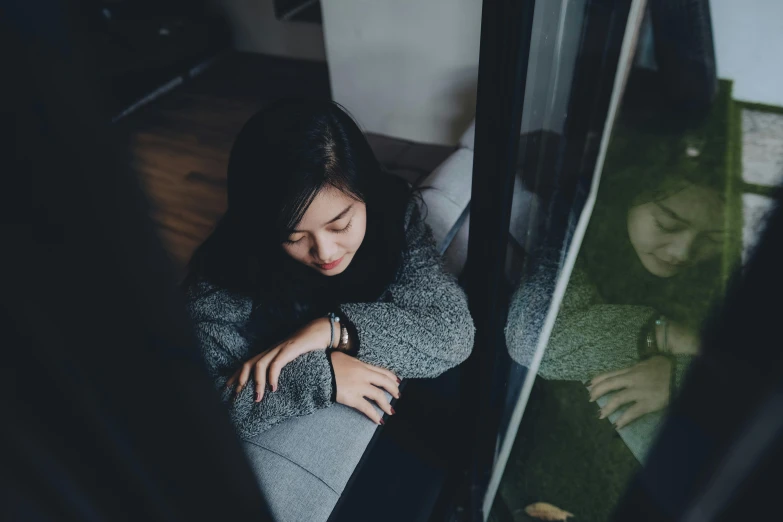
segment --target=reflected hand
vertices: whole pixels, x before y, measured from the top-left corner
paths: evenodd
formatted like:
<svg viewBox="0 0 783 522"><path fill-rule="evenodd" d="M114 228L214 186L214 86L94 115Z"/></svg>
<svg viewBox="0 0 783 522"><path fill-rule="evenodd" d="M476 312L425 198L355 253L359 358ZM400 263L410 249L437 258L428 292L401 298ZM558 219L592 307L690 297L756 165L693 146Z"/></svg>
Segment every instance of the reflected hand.
<svg viewBox="0 0 783 522"><path fill-rule="evenodd" d="M600 419L606 418L623 405L632 403L616 422L615 426L619 429L646 414L664 409L668 405L670 398L670 384L672 363L668 358L661 356L654 356L629 368L602 374L594 378L588 388L590 392L590 403L612 391L618 391L601 410Z"/></svg>
<svg viewBox="0 0 783 522"><path fill-rule="evenodd" d="M383 424L382 417L373 407L370 401L374 402L386 413L391 415L395 412L387 400L384 390L396 398L400 397L398 385L400 381L393 373L388 370L365 363L342 352L331 352L331 358L334 370L337 394L337 402L355 409L366 415L369 419L378 424Z"/></svg>
<svg viewBox="0 0 783 522"><path fill-rule="evenodd" d="M311 322L274 347L252 358L243 364L226 383L227 388L237 382L236 395L240 393L247 383L252 371L256 386L255 401L259 402L263 399L267 378L273 392L277 390L280 373L285 365L307 352L319 350L325 350L330 339L331 331L330 321L326 318L321 318Z"/></svg>

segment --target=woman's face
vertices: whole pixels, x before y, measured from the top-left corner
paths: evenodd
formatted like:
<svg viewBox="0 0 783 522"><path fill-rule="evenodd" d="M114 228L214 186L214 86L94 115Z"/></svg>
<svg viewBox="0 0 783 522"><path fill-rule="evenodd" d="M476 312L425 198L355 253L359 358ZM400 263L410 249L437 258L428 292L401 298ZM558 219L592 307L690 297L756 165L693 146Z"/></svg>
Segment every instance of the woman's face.
<svg viewBox="0 0 783 522"><path fill-rule="evenodd" d="M688 184L686 188L662 200L638 205L629 210L627 224L630 240L643 266L653 275L666 278L674 276L686 268L714 257L720 253L723 244L724 222L724 204L715 190Z"/></svg>
<svg viewBox="0 0 783 522"><path fill-rule="evenodd" d="M366 230L366 205L334 188L325 188L318 193L294 231L283 244L284 251L294 259L327 276L333 276L342 273L350 264L363 241Z"/></svg>

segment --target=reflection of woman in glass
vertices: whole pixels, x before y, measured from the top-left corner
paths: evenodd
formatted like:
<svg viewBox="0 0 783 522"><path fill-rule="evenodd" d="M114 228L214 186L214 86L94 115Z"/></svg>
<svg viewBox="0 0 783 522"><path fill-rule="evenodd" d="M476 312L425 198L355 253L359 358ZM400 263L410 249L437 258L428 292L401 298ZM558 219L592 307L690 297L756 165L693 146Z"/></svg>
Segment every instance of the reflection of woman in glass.
<svg viewBox="0 0 783 522"><path fill-rule="evenodd" d="M288 418L308 414L337 402L361 411L375 423L383 422L370 400L388 415L394 413L383 391L397 397L399 377L433 377L465 360L473 345L473 327L465 297L455 280L443 271L430 233L405 182L383 173L360 129L339 107L330 102L290 101L277 103L255 115L243 128L233 147L228 168L228 210L213 233L193 256L186 284L191 313L209 370L226 400L230 398L231 416L242 436L253 436Z"/></svg>
<svg viewBox="0 0 783 522"><path fill-rule="evenodd" d="M656 129L652 118L643 122L644 133L618 123L611 141L595 210L538 372L548 380L573 380L587 383L591 401L600 400L600 419L612 415L616 427L623 428L649 413L661 411L670 401L671 392L679 386L690 358L699 353L698 329L716 295L720 292L724 228L722 144L708 142L696 133L674 133ZM538 328L545 313L558 271L557 258L548 261L544 255L533 276L522 284L512 303L507 332L509 350L517 361L529 366L534 354ZM639 458L654 434L652 429L643 428L636 436L634 452Z"/></svg>

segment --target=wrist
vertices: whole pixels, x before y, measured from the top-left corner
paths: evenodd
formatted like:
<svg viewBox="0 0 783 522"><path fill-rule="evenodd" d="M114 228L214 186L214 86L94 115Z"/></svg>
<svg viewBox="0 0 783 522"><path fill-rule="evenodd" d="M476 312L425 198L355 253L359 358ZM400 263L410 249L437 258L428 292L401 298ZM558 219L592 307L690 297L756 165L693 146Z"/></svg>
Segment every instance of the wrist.
<svg viewBox="0 0 783 522"><path fill-rule="evenodd" d="M329 317L323 317L325 318L320 318L313 321L317 334L315 337L319 349L327 350L335 347L334 341L337 336L333 331L331 321ZM335 329L340 328L336 323Z"/></svg>
<svg viewBox="0 0 783 522"><path fill-rule="evenodd" d="M657 350L662 353L671 353L669 333L670 335L668 320L663 316L662 316L654 322L654 334L657 347Z"/></svg>

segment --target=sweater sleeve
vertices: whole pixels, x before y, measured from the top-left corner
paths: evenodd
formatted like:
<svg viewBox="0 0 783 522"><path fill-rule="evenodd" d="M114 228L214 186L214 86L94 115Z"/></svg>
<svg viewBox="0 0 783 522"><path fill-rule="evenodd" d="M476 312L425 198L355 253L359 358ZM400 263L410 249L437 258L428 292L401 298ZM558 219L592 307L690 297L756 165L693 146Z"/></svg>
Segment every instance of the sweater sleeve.
<svg viewBox="0 0 783 522"><path fill-rule="evenodd" d="M254 436L291 417L306 415L332 404L333 379L330 364L324 351L309 352L286 365L280 373L278 390L274 394L268 386L260 403L254 402L255 382L252 376L238 397L234 398L233 390L225 390L225 383L242 364L252 356L249 343L241 333L240 327L250 314L250 301L234 297L221 290L201 293L191 301L190 310L196 326L196 335L209 372L222 399L229 409L230 417L241 438L246 438Z"/></svg>
<svg viewBox="0 0 783 522"><path fill-rule="evenodd" d="M583 271L575 267L537 373L546 379L586 381L601 373L629 367L639 362L638 345L644 327L656 313L654 308L643 306L605 304L600 300L597 290ZM522 285L513 298L506 332L508 344L514 359L521 364L529 366L533 359L539 334L546 315L559 271L556 264L543 262L531 278Z"/></svg>
<svg viewBox="0 0 783 522"><path fill-rule="evenodd" d="M472 350L474 339L474 326L468 309L466 296L453 277L445 271L430 230L423 220L416 204L412 203L408 210L406 232L406 247L399 276L379 302L344 304L340 310L354 327L359 341L358 358L364 362L389 369L401 378L425 378L434 377L464 361Z"/></svg>

